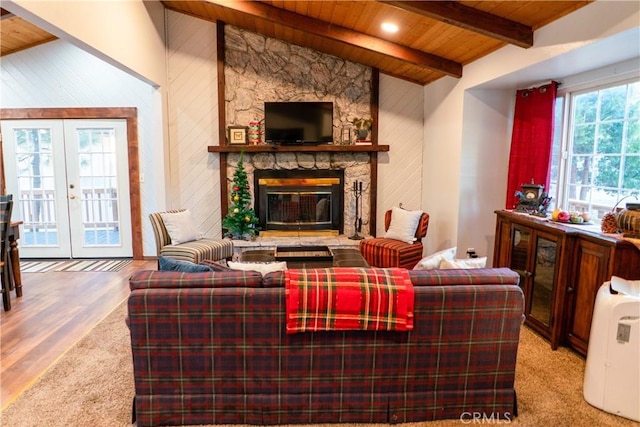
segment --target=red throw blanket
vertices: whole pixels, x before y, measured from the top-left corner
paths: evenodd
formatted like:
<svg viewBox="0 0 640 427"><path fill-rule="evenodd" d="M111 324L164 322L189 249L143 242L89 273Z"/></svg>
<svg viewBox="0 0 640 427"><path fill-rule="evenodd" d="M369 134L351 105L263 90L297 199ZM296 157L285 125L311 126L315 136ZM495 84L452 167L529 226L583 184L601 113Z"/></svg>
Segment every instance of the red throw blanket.
<svg viewBox="0 0 640 427"><path fill-rule="evenodd" d="M413 288L407 269L393 268L386 269L374 268L354 268L339 268L287 270L285 274L286 298L286 332L290 334L309 331L344 330L384 330L407 331L413 329L414 298Z"/></svg>

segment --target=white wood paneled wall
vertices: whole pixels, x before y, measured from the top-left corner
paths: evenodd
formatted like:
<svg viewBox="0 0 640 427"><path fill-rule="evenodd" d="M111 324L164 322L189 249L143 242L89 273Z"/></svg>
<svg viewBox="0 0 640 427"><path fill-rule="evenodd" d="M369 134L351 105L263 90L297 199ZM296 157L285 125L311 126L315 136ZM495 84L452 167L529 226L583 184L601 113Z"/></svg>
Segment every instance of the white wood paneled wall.
<svg viewBox="0 0 640 427"><path fill-rule="evenodd" d="M170 189L171 198L170 208L187 208L191 210L200 230L208 237L221 237L219 155L207 153L207 145L219 145L218 132L218 104L217 81L216 40L216 27L214 23L198 19L183 14L167 11L167 55L169 88L168 103L169 133Z"/></svg>
<svg viewBox="0 0 640 427"><path fill-rule="evenodd" d="M377 236L382 236L384 232L384 217L385 211L402 203L403 207L410 210L424 210L428 212L428 207L423 207L421 198L422 190L422 157L423 135L423 91L421 86L381 74L380 79L379 114L379 144L388 144L390 148L388 153L379 153L377 213Z"/></svg>
<svg viewBox="0 0 640 427"><path fill-rule="evenodd" d="M155 242L148 218L148 214L164 201L164 194L162 170L156 167L156 154L162 159L162 125L153 119L161 101L156 89L148 84L64 41L58 40L2 57L0 64L0 107L5 108L124 107L136 107L138 115L138 130L140 169L145 178L145 182L141 184L142 221L143 229L143 255L156 255Z"/></svg>

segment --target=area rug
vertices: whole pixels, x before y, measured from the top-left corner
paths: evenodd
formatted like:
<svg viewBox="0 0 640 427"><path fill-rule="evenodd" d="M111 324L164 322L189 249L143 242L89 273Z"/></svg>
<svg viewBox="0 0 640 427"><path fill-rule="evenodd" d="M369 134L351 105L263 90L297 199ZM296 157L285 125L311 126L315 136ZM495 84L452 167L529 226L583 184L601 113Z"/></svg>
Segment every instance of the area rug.
<svg viewBox="0 0 640 427"><path fill-rule="evenodd" d="M41 427L98 426L102 427L131 426L131 405L134 392L133 373L128 329L125 324L126 305L124 302L64 355L10 405L0 415L4 427ZM516 373L516 388L519 406L519 415L510 424L524 426L638 426L634 422L601 411L587 404L582 397L582 383L584 372L584 359L564 347L552 352L548 343L527 328L523 326ZM472 425L471 419L402 424L408 427L434 427ZM499 421L488 419L482 422L478 419L474 424L509 424L504 420ZM354 424L332 424L338 427L354 427ZM357 424L358 427L371 426L367 424Z"/></svg>
<svg viewBox="0 0 640 427"><path fill-rule="evenodd" d="M21 273L41 273L53 271L80 272L96 271L101 272L111 272L118 271L133 261L129 259L124 260L118 259L103 259L99 260L74 260L52 261L21 261Z"/></svg>

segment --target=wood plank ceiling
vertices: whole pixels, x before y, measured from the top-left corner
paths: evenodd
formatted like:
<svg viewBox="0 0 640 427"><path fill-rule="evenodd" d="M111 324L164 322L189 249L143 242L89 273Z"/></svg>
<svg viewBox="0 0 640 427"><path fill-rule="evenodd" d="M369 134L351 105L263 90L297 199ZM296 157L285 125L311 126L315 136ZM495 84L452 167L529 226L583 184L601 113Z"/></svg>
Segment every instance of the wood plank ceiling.
<svg viewBox="0 0 640 427"><path fill-rule="evenodd" d="M294 1L286 0L262 1L213 0L162 0L166 8L210 21L219 21L294 44L307 47L376 68L386 74L423 85L445 76L461 77L464 66L508 44L525 49L535 44L534 31L590 3L586 1L409 1L366 0L362 1ZM35 29L23 29L22 25L32 25L12 15L1 21L0 56L20 50L20 40L25 48L56 39L47 32L38 42ZM383 22L394 22L400 29L394 34L385 33L380 27Z"/></svg>
<svg viewBox="0 0 640 427"><path fill-rule="evenodd" d="M58 39L55 36L43 30L36 26L4 9L0 9L0 57Z"/></svg>

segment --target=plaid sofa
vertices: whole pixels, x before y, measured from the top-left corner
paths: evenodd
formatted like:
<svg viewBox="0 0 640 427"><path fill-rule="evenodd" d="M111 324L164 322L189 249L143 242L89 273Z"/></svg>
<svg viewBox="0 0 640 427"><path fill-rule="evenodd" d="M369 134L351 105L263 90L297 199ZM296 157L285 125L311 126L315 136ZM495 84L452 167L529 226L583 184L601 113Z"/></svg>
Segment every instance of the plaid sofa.
<svg viewBox="0 0 640 427"><path fill-rule="evenodd" d="M464 417L477 412L495 418L512 418L516 413L514 378L524 300L515 271L500 269L409 271L415 293L414 331L408 332L372 331L339 331L290 334L285 333L285 303L282 273L270 273L263 278L256 272L190 273L155 271L138 271L130 279L131 293L128 302L128 319L131 335L135 383L134 416L138 426L220 424L366 423L398 423Z"/></svg>

